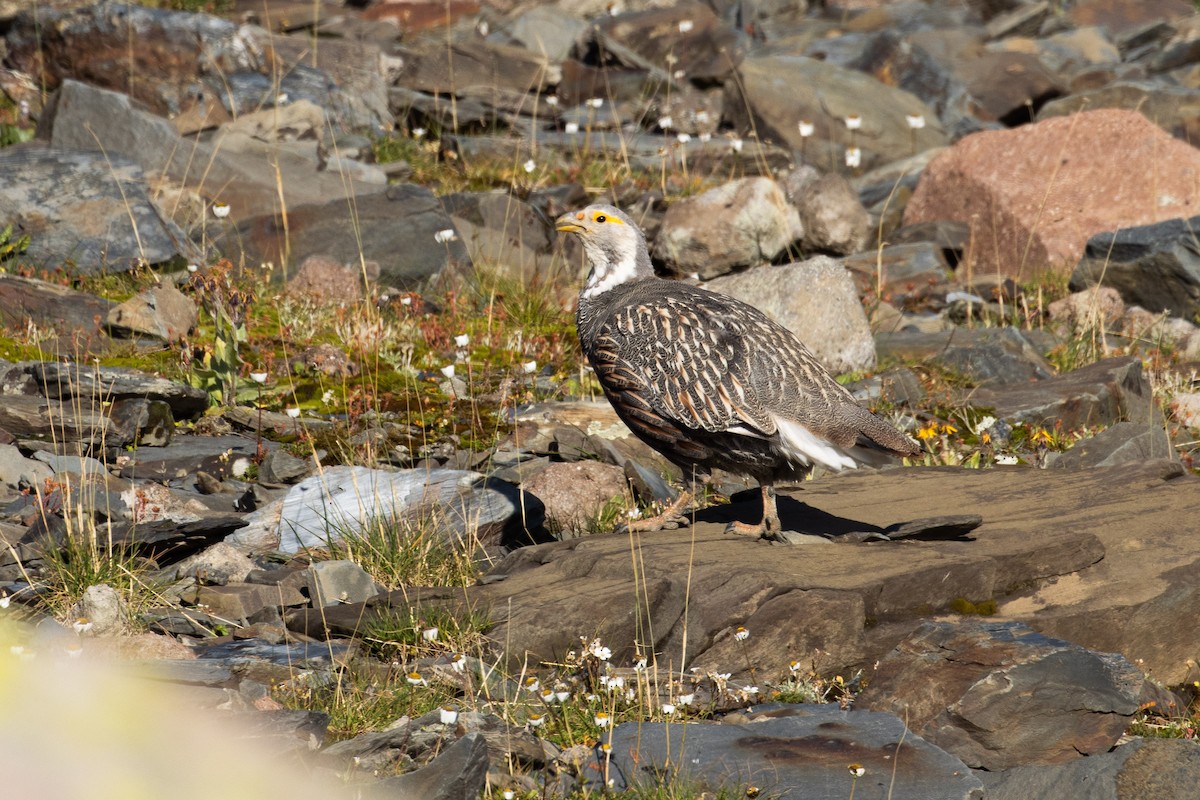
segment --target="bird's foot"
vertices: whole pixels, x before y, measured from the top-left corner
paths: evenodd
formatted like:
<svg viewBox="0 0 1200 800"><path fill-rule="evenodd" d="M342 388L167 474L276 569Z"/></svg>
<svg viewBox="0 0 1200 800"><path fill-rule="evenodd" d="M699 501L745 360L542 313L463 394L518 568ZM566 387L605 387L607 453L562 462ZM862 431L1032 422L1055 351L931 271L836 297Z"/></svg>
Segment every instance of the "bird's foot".
<svg viewBox="0 0 1200 800"><path fill-rule="evenodd" d="M731 522L726 526L725 533L746 536L752 536L774 541L780 541L782 530L781 525L777 516L768 516L756 524L744 523L736 520Z"/></svg>
<svg viewBox="0 0 1200 800"><path fill-rule="evenodd" d="M684 491L661 513L657 515L624 523L618 526L616 530L620 533L643 532L650 532L662 530L671 530L690 525L692 520L684 511L692 501L692 492Z"/></svg>
<svg viewBox="0 0 1200 800"><path fill-rule="evenodd" d="M735 534L739 535L760 537L767 536L769 532L768 527L765 522L754 524L744 523L736 520L729 523L725 529L725 534Z"/></svg>

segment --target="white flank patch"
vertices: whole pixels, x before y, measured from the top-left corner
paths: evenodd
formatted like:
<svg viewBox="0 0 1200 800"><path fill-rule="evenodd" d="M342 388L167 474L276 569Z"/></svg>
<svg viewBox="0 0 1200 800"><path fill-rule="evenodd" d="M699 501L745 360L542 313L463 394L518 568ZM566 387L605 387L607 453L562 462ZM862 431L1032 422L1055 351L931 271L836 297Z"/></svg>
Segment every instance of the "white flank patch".
<svg viewBox="0 0 1200 800"><path fill-rule="evenodd" d="M803 425L795 421L773 416L772 418L777 427L784 451L790 460L794 459L805 465L819 465L833 470L854 469L859 464L842 449L818 437Z"/></svg>
<svg viewBox="0 0 1200 800"><path fill-rule="evenodd" d="M609 266L607 270L593 269L582 295L584 298L591 299L600 295L634 278L637 272L636 260L632 256Z"/></svg>

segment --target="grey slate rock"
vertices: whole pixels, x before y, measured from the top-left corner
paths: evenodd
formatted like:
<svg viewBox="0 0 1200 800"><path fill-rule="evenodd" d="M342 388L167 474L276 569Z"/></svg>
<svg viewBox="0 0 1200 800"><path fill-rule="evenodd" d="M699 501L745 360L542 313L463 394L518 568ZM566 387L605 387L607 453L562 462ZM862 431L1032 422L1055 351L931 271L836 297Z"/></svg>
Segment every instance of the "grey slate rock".
<svg viewBox="0 0 1200 800"><path fill-rule="evenodd" d="M170 447L160 448L142 448L126 454L130 461L121 468L120 476L157 480L168 480L186 477L205 472L222 480L229 477L241 477L252 464L259 448L254 439L233 435L217 436L175 436ZM268 450L278 447L278 443L263 440L261 445ZM228 507L231 511L233 500L231 496Z"/></svg>
<svg viewBox="0 0 1200 800"><path fill-rule="evenodd" d="M146 446L161 447L169 445L172 439L174 428L174 419L170 404L162 400L153 400L137 397L129 397L115 401L109 409L109 418L124 440L132 442L136 446Z"/></svg>
<svg viewBox="0 0 1200 800"><path fill-rule="evenodd" d="M1014 328L959 328L933 333L909 331L883 332L876 335L875 342L881 358L930 360L982 386L994 385L1004 387L1048 379L1054 375L1053 369L1026 334Z"/></svg>
<svg viewBox="0 0 1200 800"><path fill-rule="evenodd" d="M54 284L14 275L0 275L0 319L9 326L18 329L24 328L29 321L65 332L81 331L91 338L98 336L109 311L115 304L111 301ZM6 375L3 392L10 393L9 381Z"/></svg>
<svg viewBox="0 0 1200 800"><path fill-rule="evenodd" d="M351 209L344 199L289 208L287 230L276 214L265 214L245 219L216 242L233 259L243 258L249 263L282 263L285 252L297 263L312 255L323 255L339 263L360 263L360 259L379 263L379 284L405 290L424 290L448 271L471 275L472 262L467 248L438 198L427 188L408 183L390 186L382 193L357 198ZM440 243L435 237L445 229L455 233L454 238Z"/></svg>
<svg viewBox="0 0 1200 800"><path fill-rule="evenodd" d="M1114 746L1138 710L1145 676L1121 655L1091 651L1074 644L1037 633L1021 622L925 622L881 661L869 687L859 698L860 707L903 714L914 731L964 760L970 766L996 770L1022 765L1064 763L1084 754L1102 754Z"/></svg>
<svg viewBox="0 0 1200 800"><path fill-rule="evenodd" d="M160 211L151 199L141 167L116 154L48 149L39 145L21 145L0 150L0 174L5 175L5 191L0 194L0 218L11 222L18 233L31 235L31 242L22 259L50 269L70 263L75 271L88 275L103 270L120 272L131 269L143 260L154 265L179 257L194 261L200 254L180 228Z"/></svg>
<svg viewBox="0 0 1200 800"><path fill-rule="evenodd" d="M617 792L630 785L653 786L666 774L672 784L679 779L707 792L725 789L738 797L750 786L757 786L763 795L788 800L844 800L851 795L850 764L859 763L866 771L855 783L853 796L862 800L982 800L982 783L961 761L909 731L902 720L889 714L861 710L843 711L836 705L770 705L755 710L744 723L627 723L617 726L612 735L612 767L609 771ZM599 760L583 770L585 776L603 775ZM599 790L600 784L592 776L591 786Z"/></svg>
<svg viewBox="0 0 1200 800"><path fill-rule="evenodd" d="M410 773L385 779L366 788L366 796L375 800L474 800L480 796L486 787L489 762L488 749L483 734L471 733L458 740L429 765Z"/></svg>
<svg viewBox="0 0 1200 800"><path fill-rule="evenodd" d="M968 402L972 407L992 409L996 416L1012 423L1025 422L1051 427L1059 422L1068 430L1091 426L1111 425L1123 421L1147 424L1161 420L1161 413L1154 402L1150 385L1138 357L1104 359L1096 363L1053 378L1022 385L982 387L971 392Z"/></svg>
<svg viewBox="0 0 1200 800"><path fill-rule="evenodd" d="M1200 774L1200 745L1191 739L1133 739L1109 752L1059 765L1043 766L1022 766L998 772L981 771L976 773L985 786L988 800L1119 800L1192 800Z"/></svg>
<svg viewBox="0 0 1200 800"><path fill-rule="evenodd" d="M164 401L169 407L177 419L189 419L203 413L209 404L206 392L185 384L165 379L139 370L117 367L104 367L48 361L23 363L22 367L31 375L47 397L53 399L86 401L101 399L108 401L138 398Z"/></svg>
<svg viewBox="0 0 1200 800"><path fill-rule="evenodd" d="M1102 431L1095 436L1079 442L1068 451L1047 454L1046 467L1069 469L1115 466L1121 464L1159 459L1170 459L1175 457L1175 450L1164 428L1159 425L1128 422L1120 422Z"/></svg>
<svg viewBox="0 0 1200 800"><path fill-rule="evenodd" d="M1141 306L1152 312L1167 311L1178 317L1190 318L1200 312L1200 241L1196 232L1200 216L1098 234L1088 240L1083 257L1071 275L1070 288L1075 292L1101 283L1116 289L1127 303Z"/></svg>
<svg viewBox="0 0 1200 800"><path fill-rule="evenodd" d="M926 303L931 299L943 299L948 289L951 272L943 247L931 241L895 244L842 258L842 264L851 271L860 295L876 297L899 306L910 306Z"/></svg>
<svg viewBox="0 0 1200 800"><path fill-rule="evenodd" d="M368 573L355 562L347 560L331 560L314 563L310 568L311 576L310 584L314 605L323 607L343 603L354 603L365 602L379 593L378 588Z"/></svg>

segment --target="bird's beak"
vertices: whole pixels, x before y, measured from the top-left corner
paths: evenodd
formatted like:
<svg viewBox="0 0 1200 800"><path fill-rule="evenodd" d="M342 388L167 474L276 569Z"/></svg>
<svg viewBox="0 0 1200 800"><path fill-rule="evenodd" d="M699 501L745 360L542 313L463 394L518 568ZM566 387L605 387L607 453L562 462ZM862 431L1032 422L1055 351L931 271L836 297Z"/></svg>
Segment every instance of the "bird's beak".
<svg viewBox="0 0 1200 800"><path fill-rule="evenodd" d="M582 221L582 215L578 213L569 213L561 216L555 221L556 230L562 232L567 232L580 233L586 229L578 222Z"/></svg>

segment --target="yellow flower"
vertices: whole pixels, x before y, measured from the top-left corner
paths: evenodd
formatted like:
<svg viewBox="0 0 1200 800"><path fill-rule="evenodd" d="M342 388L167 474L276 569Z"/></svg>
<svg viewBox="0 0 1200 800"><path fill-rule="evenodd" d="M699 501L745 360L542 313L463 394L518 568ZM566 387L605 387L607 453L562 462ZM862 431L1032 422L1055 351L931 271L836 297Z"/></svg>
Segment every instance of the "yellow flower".
<svg viewBox="0 0 1200 800"><path fill-rule="evenodd" d="M921 428L916 434L917 438L921 440L929 440L935 438L938 432L936 423L929 426Z"/></svg>
<svg viewBox="0 0 1200 800"><path fill-rule="evenodd" d="M949 423L946 423L941 426L942 433L947 435L957 433L958 429Z"/></svg>

